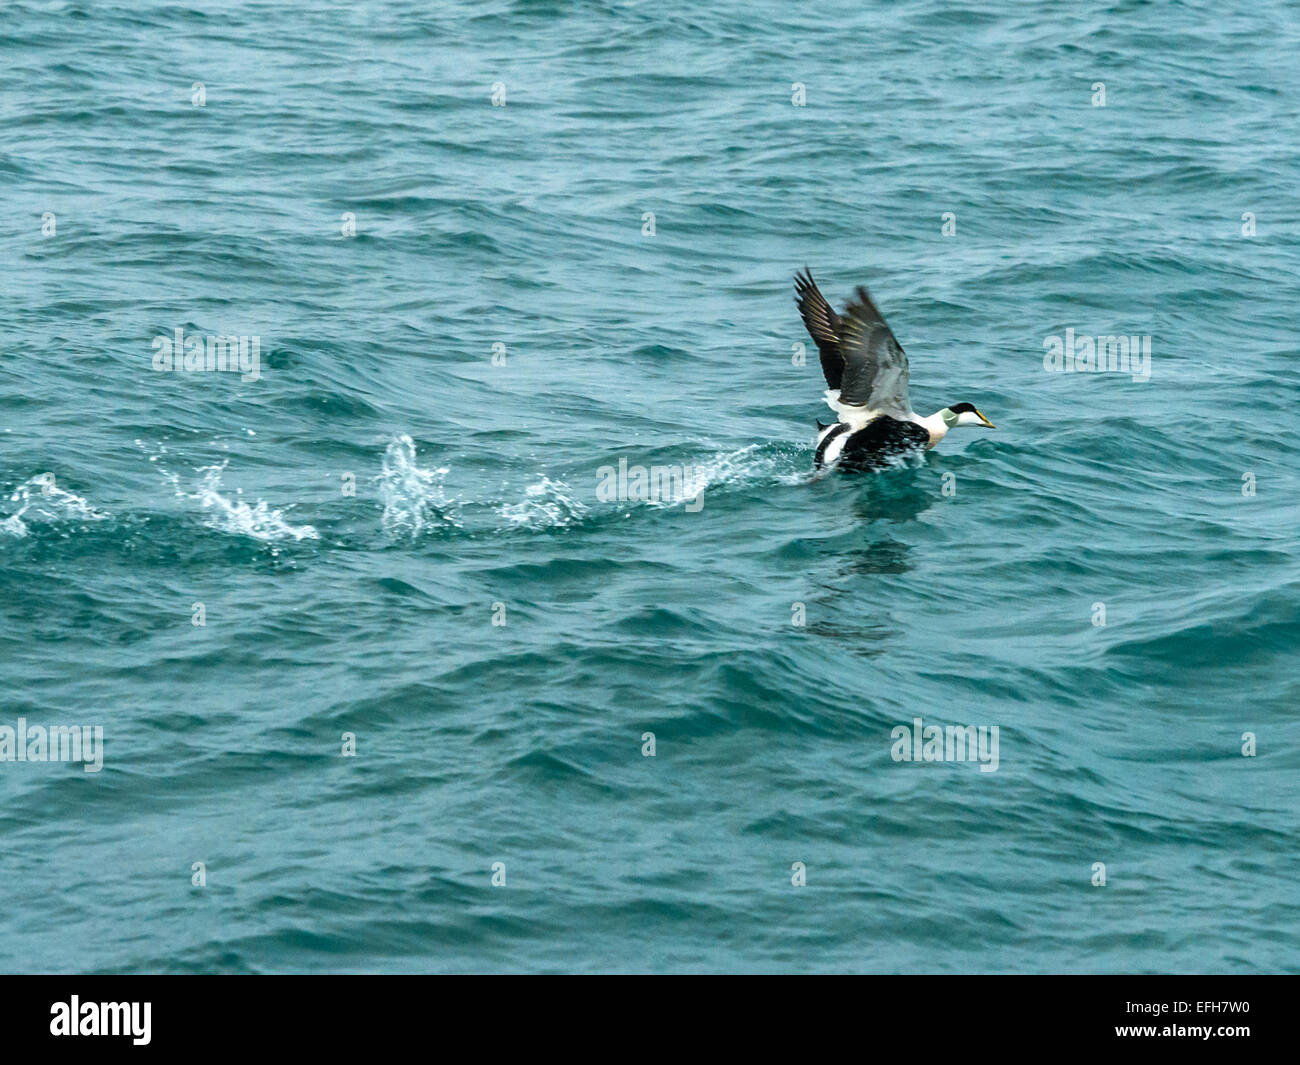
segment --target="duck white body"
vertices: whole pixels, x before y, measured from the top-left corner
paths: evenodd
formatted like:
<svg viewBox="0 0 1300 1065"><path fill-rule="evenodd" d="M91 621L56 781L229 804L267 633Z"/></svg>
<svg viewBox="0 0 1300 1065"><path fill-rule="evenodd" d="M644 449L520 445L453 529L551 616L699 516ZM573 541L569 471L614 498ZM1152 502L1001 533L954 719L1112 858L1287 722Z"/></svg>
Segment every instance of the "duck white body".
<svg viewBox="0 0 1300 1065"><path fill-rule="evenodd" d="M839 403L839 390L827 390L824 394L825 402L839 415L839 421L849 425L852 431L859 430L887 412L867 410L861 407L851 407ZM931 438L927 447L932 447L945 437L950 427L944 418L944 410L929 416L922 416L913 411L909 411L909 420L925 429ZM963 413L956 416L953 425L975 425L988 424L974 414ZM825 432L834 426L829 426L819 434L817 442L821 443Z"/></svg>

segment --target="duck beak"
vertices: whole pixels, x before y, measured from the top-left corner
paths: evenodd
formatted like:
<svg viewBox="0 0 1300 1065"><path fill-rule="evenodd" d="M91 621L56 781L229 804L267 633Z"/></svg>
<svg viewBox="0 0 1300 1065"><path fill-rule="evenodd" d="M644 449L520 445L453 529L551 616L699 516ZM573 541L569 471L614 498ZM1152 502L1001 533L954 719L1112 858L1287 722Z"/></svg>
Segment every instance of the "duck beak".
<svg viewBox="0 0 1300 1065"><path fill-rule="evenodd" d="M984 426L991 429L996 428L977 408L975 412L982 422Z"/></svg>

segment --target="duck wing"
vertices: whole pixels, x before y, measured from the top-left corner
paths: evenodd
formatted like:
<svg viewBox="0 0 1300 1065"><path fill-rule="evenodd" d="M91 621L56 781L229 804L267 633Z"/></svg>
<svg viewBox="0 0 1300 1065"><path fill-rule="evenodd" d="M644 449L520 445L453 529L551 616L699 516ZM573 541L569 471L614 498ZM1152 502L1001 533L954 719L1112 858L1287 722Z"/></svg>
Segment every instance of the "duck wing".
<svg viewBox="0 0 1300 1065"><path fill-rule="evenodd" d="M818 349L822 368L828 387L833 390L840 389L845 363L845 359L840 347L841 320L819 290L806 266L802 274L796 273L795 278L796 303L807 330L815 342Z"/></svg>
<svg viewBox="0 0 1300 1065"><path fill-rule="evenodd" d="M908 396L909 368L907 357L865 288L858 286L855 300L850 302L843 316L837 319L837 347L844 361L839 400L841 405L860 407L904 421L911 421L911 408Z"/></svg>

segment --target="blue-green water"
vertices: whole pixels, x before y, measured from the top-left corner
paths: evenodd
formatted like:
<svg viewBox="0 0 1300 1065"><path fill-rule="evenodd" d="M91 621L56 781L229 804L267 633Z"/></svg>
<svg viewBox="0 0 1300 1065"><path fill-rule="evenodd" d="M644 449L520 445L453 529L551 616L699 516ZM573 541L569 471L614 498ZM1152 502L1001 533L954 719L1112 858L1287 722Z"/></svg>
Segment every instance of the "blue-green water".
<svg viewBox="0 0 1300 1065"><path fill-rule="evenodd" d="M102 726L104 765L0 761L0 967L23 971L1300 971L1297 372L1300 15L1286 2L1061 4L507 3L18 3L0 10L0 645L1 727ZM807 263L834 304L868 283L911 359L916 409L974 401L999 428L956 431L921 462L870 477L809 476L823 381L792 301L792 271ZM261 375L153 370L154 340L177 331L259 338ZM924 723L998 727L998 765L896 762L892 729ZM1048 372L1044 346L1065 333L1150 336L1150 374ZM687 465L706 487L697 501L604 498L600 470Z"/></svg>

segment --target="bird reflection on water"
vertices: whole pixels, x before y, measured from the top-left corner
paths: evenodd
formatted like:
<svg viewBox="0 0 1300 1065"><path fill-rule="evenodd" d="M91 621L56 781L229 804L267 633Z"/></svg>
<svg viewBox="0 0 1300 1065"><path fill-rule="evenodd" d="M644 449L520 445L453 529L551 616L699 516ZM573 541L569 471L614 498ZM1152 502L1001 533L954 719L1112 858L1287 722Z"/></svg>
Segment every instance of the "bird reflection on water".
<svg viewBox="0 0 1300 1065"><path fill-rule="evenodd" d="M883 653L885 641L897 633L888 596L880 594L881 578L895 578L910 571L912 545L905 534L906 527L943 500L936 471L922 464L867 474L832 475L838 481L851 484L855 494L850 508L856 525L851 533L827 543L825 555L837 559L832 575L816 583L825 592L809 605L809 634L846 640L848 652L869 657Z"/></svg>

